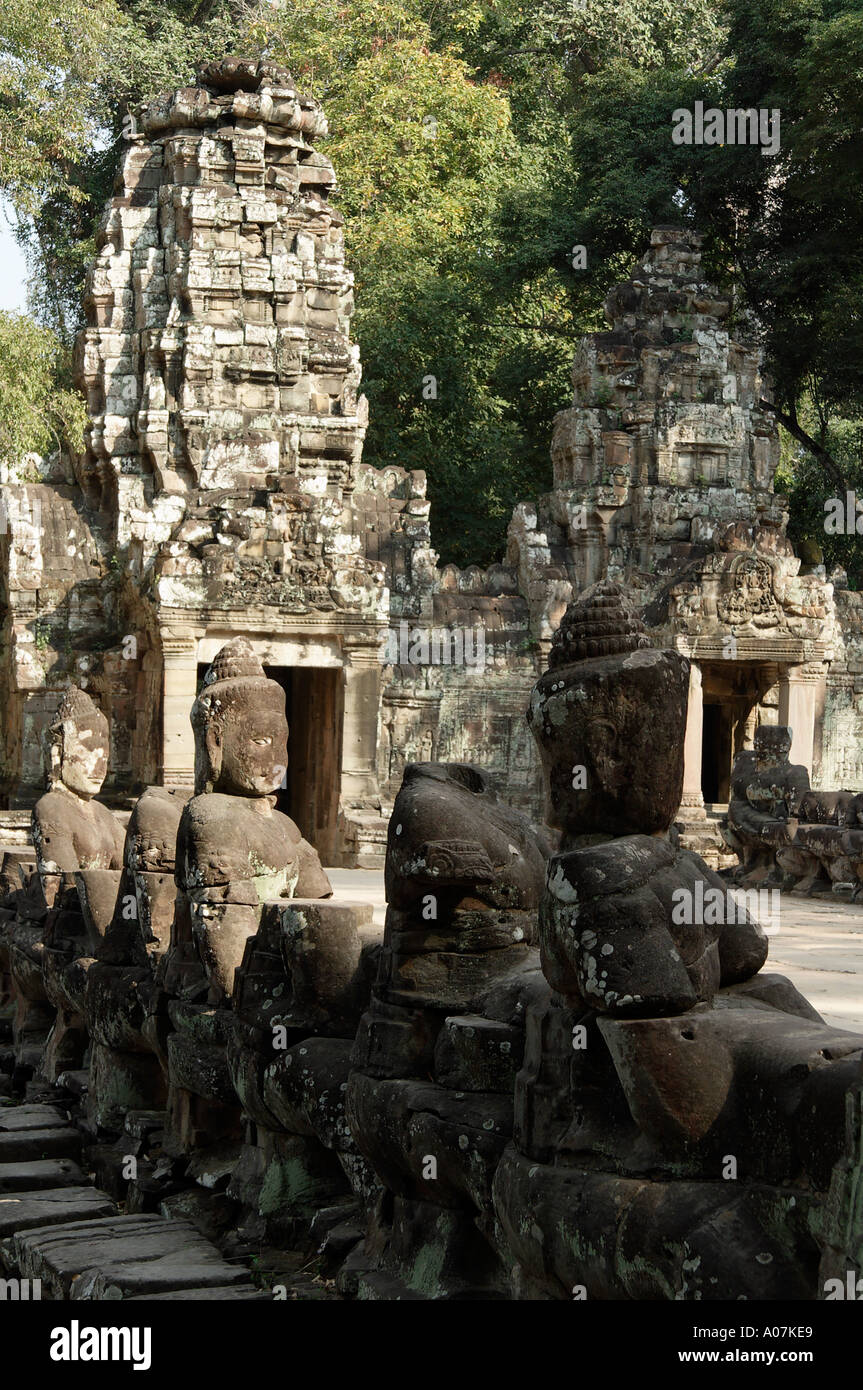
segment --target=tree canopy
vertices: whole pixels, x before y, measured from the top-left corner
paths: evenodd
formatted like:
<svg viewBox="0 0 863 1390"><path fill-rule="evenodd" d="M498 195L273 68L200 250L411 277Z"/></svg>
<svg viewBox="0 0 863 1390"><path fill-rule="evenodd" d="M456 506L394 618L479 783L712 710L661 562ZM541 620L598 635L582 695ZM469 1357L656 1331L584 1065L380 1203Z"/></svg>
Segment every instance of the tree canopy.
<svg viewBox="0 0 863 1390"><path fill-rule="evenodd" d="M759 334L774 387L776 413L788 432L782 476L792 496L794 534L817 537L829 560L841 558L812 508L861 476L863 324L857 307L863 282L863 17L857 0L676 0L298 0L282 5L246 0L35 0L25 9L0 0L0 187L17 211L33 272L30 321L55 337L57 369L80 321L80 290L130 114L159 91L192 81L197 63L232 50L286 60L303 88L324 102L357 293L355 325L372 416L364 457L372 464L426 469L436 545L444 560L485 563L500 555L513 504L548 488L551 420L570 398L569 369L579 335L600 326L603 296L643 249L655 222L688 222L706 232L706 267L733 297L740 330ZM671 141L672 112L700 100L717 106L779 109L782 145L773 157L754 146L681 146Z"/></svg>

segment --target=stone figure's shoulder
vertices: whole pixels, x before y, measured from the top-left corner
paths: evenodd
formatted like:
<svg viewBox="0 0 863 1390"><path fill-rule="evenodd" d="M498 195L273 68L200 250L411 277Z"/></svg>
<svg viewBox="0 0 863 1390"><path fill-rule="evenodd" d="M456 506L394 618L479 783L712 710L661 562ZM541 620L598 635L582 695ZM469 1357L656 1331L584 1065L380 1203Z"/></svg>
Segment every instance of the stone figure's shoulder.
<svg viewBox="0 0 863 1390"><path fill-rule="evenodd" d="M125 831L120 821L111 809L94 798L89 801L89 810L95 823L104 828L113 835L115 842L119 842L121 846L125 837Z"/></svg>
<svg viewBox="0 0 863 1390"><path fill-rule="evenodd" d="M235 834L239 826L245 826L247 811L240 796L228 796L221 792L213 791L194 796L183 806L182 815L179 819L179 837L189 841L196 841L205 838L215 841L215 837Z"/></svg>
<svg viewBox="0 0 863 1390"><path fill-rule="evenodd" d="M282 812L274 811L274 819L292 845L299 845L304 838L299 828L291 818Z"/></svg>
<svg viewBox="0 0 863 1390"><path fill-rule="evenodd" d="M73 835L80 814L77 806L68 795L61 791L47 791L36 803L31 814L32 824L42 830L58 831Z"/></svg>
<svg viewBox="0 0 863 1390"><path fill-rule="evenodd" d="M82 823L81 808L63 791L48 791L37 803L31 814L32 835L38 858L46 868L71 873L79 867L81 831L89 829L86 822Z"/></svg>

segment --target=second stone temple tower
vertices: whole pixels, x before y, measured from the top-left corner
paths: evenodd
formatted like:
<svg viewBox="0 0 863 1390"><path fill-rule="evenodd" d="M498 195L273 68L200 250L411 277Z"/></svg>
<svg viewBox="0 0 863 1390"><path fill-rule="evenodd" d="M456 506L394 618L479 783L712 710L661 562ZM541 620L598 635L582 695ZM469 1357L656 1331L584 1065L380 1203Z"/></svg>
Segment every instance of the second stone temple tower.
<svg viewBox="0 0 863 1390"><path fill-rule="evenodd" d="M657 227L645 256L607 298L605 309L610 328L582 339L573 365L574 403L555 417L552 442L554 489L536 504L517 507L510 532L510 560L518 565L522 591L530 600L532 632L547 643L570 596L603 578L620 585L640 612L654 645L674 647L691 660L682 820L700 851L716 858L719 837L705 819L705 805L727 803L733 759L750 742L757 723L780 722L794 728L794 758L818 776L830 753L830 704L845 702L845 686L828 689L829 663L844 655L833 587L817 564L804 570L786 534L787 504L773 489L780 443L756 344L739 337L731 322L731 303L706 281L701 267L701 237L689 228Z"/></svg>

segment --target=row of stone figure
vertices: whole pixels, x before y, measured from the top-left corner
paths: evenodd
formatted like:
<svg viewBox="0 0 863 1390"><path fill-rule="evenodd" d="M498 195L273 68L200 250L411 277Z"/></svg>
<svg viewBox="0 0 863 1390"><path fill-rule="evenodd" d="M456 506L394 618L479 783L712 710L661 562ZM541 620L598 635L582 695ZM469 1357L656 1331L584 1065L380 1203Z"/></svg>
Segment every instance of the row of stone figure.
<svg viewBox="0 0 863 1390"><path fill-rule="evenodd" d="M806 766L790 764L792 730L786 726L761 725L755 733L753 750L743 750L735 760L731 781L731 794L724 836L741 861L735 877L750 885L772 886L808 894L822 890L849 888L855 900L863 886L863 792L812 790Z"/></svg>
<svg viewBox="0 0 863 1390"><path fill-rule="evenodd" d="M5 940L19 1059L53 1077L89 1058L88 1127L95 1136L117 1134L131 1110L165 1110L163 1153L193 1161L216 1146L237 1153L228 1189L247 1237L297 1243L321 1209L353 1210L361 1228L339 1274L339 1287L362 1297L626 1298L809 1298L857 1262L853 1195L857 1185L862 1037L830 1028L784 978L759 974L768 952L764 932L746 913L723 925L679 924L672 907L680 892L727 886L695 855L680 848L672 824L682 787L689 662L676 652L651 649L617 587L602 582L569 606L527 713L543 759L557 841L498 799L477 767L419 763L408 768L390 820L386 865L387 920L382 942L365 907L335 901L313 849L271 803L287 760L283 695L242 640L218 654L192 712L197 752L194 798L151 787L135 806L123 843L113 816L93 799L104 775L107 728L91 701L78 691L65 697L53 730L52 787L33 813L38 871L16 888L7 876Z"/></svg>

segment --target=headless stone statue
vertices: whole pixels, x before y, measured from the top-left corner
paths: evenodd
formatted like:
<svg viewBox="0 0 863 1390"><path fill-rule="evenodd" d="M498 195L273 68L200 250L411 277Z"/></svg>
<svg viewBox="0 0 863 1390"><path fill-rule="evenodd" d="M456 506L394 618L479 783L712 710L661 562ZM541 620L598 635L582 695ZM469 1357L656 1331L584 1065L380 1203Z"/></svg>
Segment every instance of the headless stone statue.
<svg viewBox="0 0 863 1390"><path fill-rule="evenodd" d="M684 910L709 888L725 899L726 884L693 853L679 848L667 835L681 796L689 664L677 651L647 649L642 625L630 613L617 586L602 581L570 607L553 642L549 670L533 691L528 716L547 770L553 818L563 833L561 852L550 861L547 891L541 914L542 966L553 988L608 1014L676 1013L711 998L718 988L754 975L767 957L766 938L744 911L736 922L696 921Z"/></svg>
<svg viewBox="0 0 863 1390"><path fill-rule="evenodd" d="M125 868L111 924L87 974L85 1007L90 1043L90 1071L86 1106L90 1122L105 1130L118 1131L128 1110L157 1110L164 1104L166 1087L164 1070L157 1057L158 1025L154 1023L154 1039L146 1037L151 1008L159 1003L153 976L169 940L176 896L175 855L180 815L190 793L161 787L148 787L136 803L128 822L124 852Z"/></svg>
<svg viewBox="0 0 863 1390"><path fill-rule="evenodd" d="M210 985L210 1003L219 1004L231 998L235 969L241 964L246 942L258 930L263 902L280 896L327 897L333 891L316 854L290 818L275 810L275 793L287 770L287 727L284 690L268 678L247 640L239 637L222 648L211 665L191 715L196 741L196 794L183 811L177 840L177 882L187 902L193 938Z"/></svg>
<svg viewBox="0 0 863 1390"><path fill-rule="evenodd" d="M367 1247L369 1258L365 1274L381 1297L395 1298L420 1288L425 1297L499 1296L510 1274L487 1240L492 1220L492 1175L512 1133L512 1092L524 1045L524 1017L530 1000L547 992L535 950L536 914L544 883L548 836L496 796L486 773L470 764L408 764L389 825L386 865L387 918L380 968L371 1003L359 1026L347 1089L346 1116L358 1147L391 1197L375 1208Z"/></svg>
<svg viewBox="0 0 863 1390"><path fill-rule="evenodd" d="M756 732L754 742L756 773L747 786L747 800L754 810L775 818L795 814L804 793L809 790L809 775L804 765L791 765L789 758L793 737L793 730L787 726L761 725Z"/></svg>
<svg viewBox="0 0 863 1390"><path fill-rule="evenodd" d="M571 605L552 651L551 668L533 691L529 717L547 769L563 848L549 862L540 920L541 963L552 994L529 1007L523 1066L516 1077L513 1141L494 1176L494 1210L518 1269L517 1297L567 1299L577 1287L590 1299L746 1299L812 1298L818 1285L813 1252L813 1193L830 1213L840 1207L825 1195L857 1130L846 1131L846 1095L859 1084L863 1036L829 1028L786 979L758 973L768 950L764 932L697 855L679 850L670 826L680 794L689 664L678 652L648 650L619 590L602 582ZM776 809L775 744L755 797Z"/></svg>

